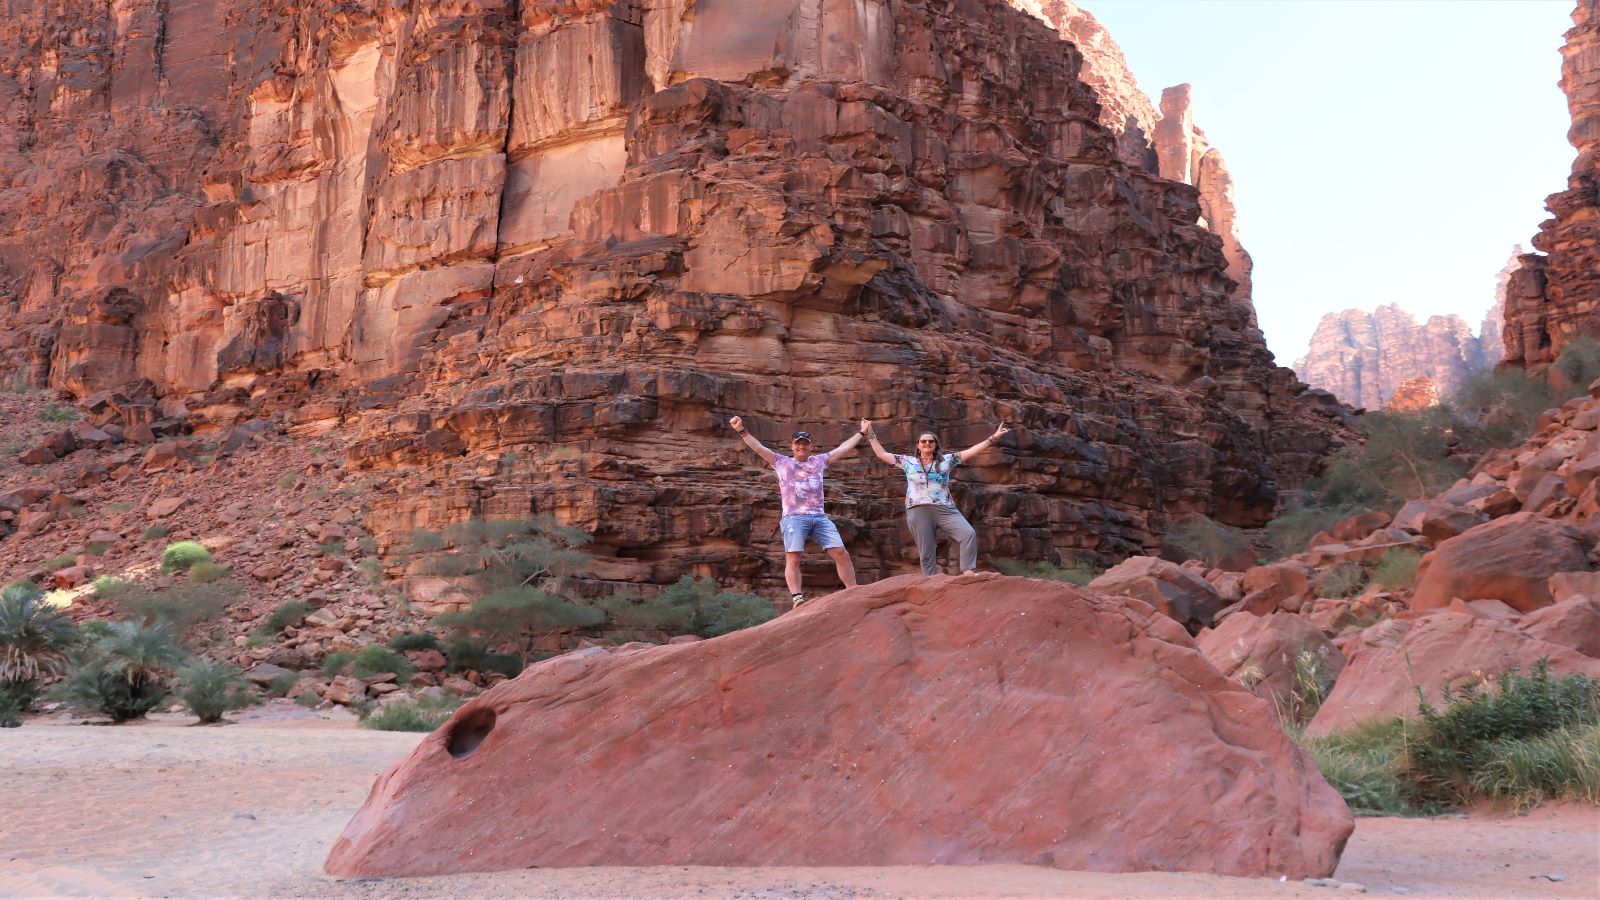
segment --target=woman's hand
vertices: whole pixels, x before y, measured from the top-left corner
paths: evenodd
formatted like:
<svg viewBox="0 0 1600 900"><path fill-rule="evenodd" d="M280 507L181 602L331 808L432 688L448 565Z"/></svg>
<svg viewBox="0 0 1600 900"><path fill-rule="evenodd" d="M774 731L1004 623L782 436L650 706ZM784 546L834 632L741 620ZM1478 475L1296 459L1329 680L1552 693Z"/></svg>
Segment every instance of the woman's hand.
<svg viewBox="0 0 1600 900"><path fill-rule="evenodd" d="M875 437L872 428L872 421L866 418L862 418L860 421L860 432L870 438Z"/></svg>
<svg viewBox="0 0 1600 900"><path fill-rule="evenodd" d="M997 440L1012 431L1011 427L1003 421L998 427L996 431L990 438L991 441Z"/></svg>

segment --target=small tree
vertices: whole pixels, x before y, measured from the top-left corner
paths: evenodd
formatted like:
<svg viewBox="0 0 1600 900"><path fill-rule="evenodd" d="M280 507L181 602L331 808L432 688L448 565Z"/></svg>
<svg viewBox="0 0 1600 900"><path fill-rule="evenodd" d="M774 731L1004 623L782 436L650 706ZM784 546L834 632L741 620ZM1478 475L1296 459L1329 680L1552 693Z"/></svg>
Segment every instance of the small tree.
<svg viewBox="0 0 1600 900"><path fill-rule="evenodd" d="M201 658L184 665L178 672L179 697L199 719L200 724L218 723L225 713L248 705L250 698L248 687L239 668L225 661Z"/></svg>
<svg viewBox="0 0 1600 900"><path fill-rule="evenodd" d="M516 586L498 589L481 598L465 610L441 615L433 621L438 626L481 635L492 641L511 644L524 666L531 660L539 643L568 630L599 625L605 621L605 613L598 608L579 605L562 597L532 587Z"/></svg>
<svg viewBox="0 0 1600 900"><path fill-rule="evenodd" d="M103 712L118 723L141 717L160 703L167 691L167 679L172 669L181 663L186 655L175 640L172 626L163 624L150 626L124 621L110 623L104 634L76 659L60 689L62 697L74 705Z"/></svg>
<svg viewBox="0 0 1600 900"><path fill-rule="evenodd" d="M754 626L770 620L777 615L769 601L756 595L721 590L715 579L702 579L686 575L654 597L639 602L623 597L612 597L601 604L619 625L649 631L663 631L673 634L694 634L709 638Z"/></svg>
<svg viewBox="0 0 1600 900"><path fill-rule="evenodd" d="M197 624L216 619L243 593L243 586L233 580L205 583L186 582L168 583L162 578L162 583L131 585L114 598L114 603L123 614L148 626L163 624L170 625L175 634L181 635Z"/></svg>
<svg viewBox="0 0 1600 900"><path fill-rule="evenodd" d="M0 590L0 692L11 697L21 710L31 706L37 693L39 678L58 674L64 666L67 652L77 640L77 631L62 611L43 602L43 590L30 581L17 581Z"/></svg>

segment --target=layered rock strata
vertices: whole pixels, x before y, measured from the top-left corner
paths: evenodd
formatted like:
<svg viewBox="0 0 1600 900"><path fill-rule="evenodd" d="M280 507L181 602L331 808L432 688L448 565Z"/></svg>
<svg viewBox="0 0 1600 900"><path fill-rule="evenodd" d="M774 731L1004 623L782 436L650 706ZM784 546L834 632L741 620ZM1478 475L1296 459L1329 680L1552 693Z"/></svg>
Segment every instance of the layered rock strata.
<svg viewBox="0 0 1600 900"><path fill-rule="evenodd" d="M1412 315L1393 303L1369 312L1352 309L1325 315L1319 324L1306 355L1295 362L1296 373L1309 384L1329 391L1345 402L1371 409L1383 409L1404 383L1424 376L1434 384L1438 396L1450 396L1468 375L1492 365L1484 343L1458 315L1433 316L1419 326Z"/></svg>
<svg viewBox="0 0 1600 900"><path fill-rule="evenodd" d="M1117 558L1155 546L1170 517L1195 513L1246 526L1270 517L1278 489L1302 481L1341 434L1337 409L1304 403L1291 372L1274 367L1246 305L1234 301L1223 243L1202 226L1198 191L1121 162L1073 44L1005 3L770 3L758 13L726 0L657 5L470 2L352 7L255 0L210 5L131 2L73 9L50 23L29 6L0 28L6 133L20 135L0 163L0 277L10 362L24 378L84 395L144 377L202 433L246 417L279 417L292 434L348 441L351 463L398 479L368 523L381 542L473 515L550 514L595 532L600 581L669 583L686 572L775 585L776 505L771 478L721 424L739 412L770 442L801 426L836 441L868 414L898 449L920 428L939 428L950 445L974 442L1003 417L1021 426L1015 442L976 460L961 499L991 556ZM868 578L909 567L894 473L857 463L832 469L832 507Z"/></svg>
<svg viewBox="0 0 1600 900"><path fill-rule="evenodd" d="M843 592L773 622L700 643L582 651L546 662L467 704L380 779L331 851L325 868L338 876L425 875L528 867L614 865L895 865L1019 863L1098 871L1205 871L1231 875L1299 878L1330 874L1354 826L1352 815L1306 754L1278 728L1268 704L1218 674L1181 628L1140 601L1098 596L1060 583L980 574L947 579L906 576Z"/></svg>
<svg viewBox="0 0 1600 900"><path fill-rule="evenodd" d="M1560 86L1567 97L1572 124L1567 137L1578 152L1565 190L1547 197L1546 205L1553 217L1542 224L1532 243L1538 253L1521 256L1521 266L1508 287L1505 317L1505 362L1515 366L1541 366L1556 360L1565 344L1578 337L1600 337L1600 0L1579 0L1573 13L1574 27L1566 32Z"/></svg>

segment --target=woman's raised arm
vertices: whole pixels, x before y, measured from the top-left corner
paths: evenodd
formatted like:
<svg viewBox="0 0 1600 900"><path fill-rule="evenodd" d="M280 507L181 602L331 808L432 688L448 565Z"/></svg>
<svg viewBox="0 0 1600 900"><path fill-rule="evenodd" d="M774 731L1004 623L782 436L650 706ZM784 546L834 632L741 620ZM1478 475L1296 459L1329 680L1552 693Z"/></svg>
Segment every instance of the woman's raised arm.
<svg viewBox="0 0 1600 900"><path fill-rule="evenodd" d="M964 463L974 456L986 449L998 439L1012 430L1006 423L1001 423L994 434L958 454L960 461Z"/></svg>
<svg viewBox="0 0 1600 900"><path fill-rule="evenodd" d="M870 420L863 418L861 422L861 428L868 438L872 450L875 456L885 463L891 465L897 465L895 457L884 449L877 439Z"/></svg>

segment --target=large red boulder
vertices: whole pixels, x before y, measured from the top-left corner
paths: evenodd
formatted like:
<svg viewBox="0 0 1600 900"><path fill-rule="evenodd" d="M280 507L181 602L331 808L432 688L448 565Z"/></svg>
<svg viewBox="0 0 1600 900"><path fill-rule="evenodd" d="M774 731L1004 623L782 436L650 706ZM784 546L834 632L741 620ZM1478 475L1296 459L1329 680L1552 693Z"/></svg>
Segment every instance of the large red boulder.
<svg viewBox="0 0 1600 900"><path fill-rule="evenodd" d="M1409 623L1391 619L1373 626L1344 648L1349 662L1307 730L1308 734L1321 735L1350 729L1365 722L1417 714L1419 688L1430 703L1439 704L1443 687L1496 676L1512 667L1527 673L1540 659L1547 659L1557 674L1578 672L1600 678L1600 661L1568 646L1544 640L1523 629L1522 623L1465 612L1436 612Z"/></svg>
<svg viewBox="0 0 1600 900"><path fill-rule="evenodd" d="M468 703L383 777L332 849L325 868L340 876L420 875L542 866L1028 864L1097 871L1180 870L1294 878L1331 873L1354 822L1345 804L1276 724L1266 703L1215 671L1180 626L1139 601L1099 596L1062 583L984 574L957 578L904 576L841 592L763 625L698 643L582 650L542 663Z"/></svg>
<svg viewBox="0 0 1600 900"><path fill-rule="evenodd" d="M1534 513L1521 512L1483 523L1443 542L1419 563L1412 609L1422 611L1447 607L1452 599L1497 599L1522 612L1530 612L1554 602L1548 584L1551 574L1592 570L1587 552L1593 541L1579 529Z"/></svg>

